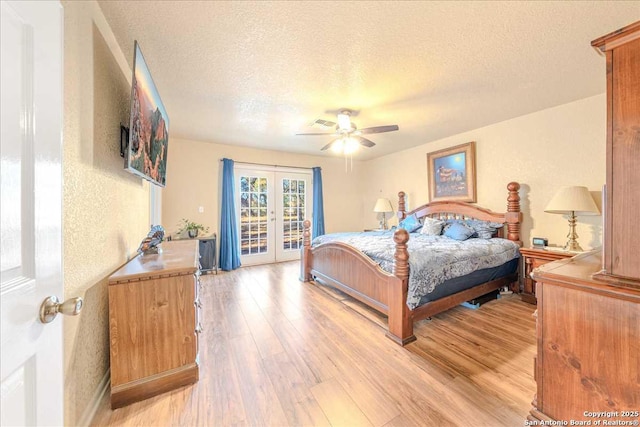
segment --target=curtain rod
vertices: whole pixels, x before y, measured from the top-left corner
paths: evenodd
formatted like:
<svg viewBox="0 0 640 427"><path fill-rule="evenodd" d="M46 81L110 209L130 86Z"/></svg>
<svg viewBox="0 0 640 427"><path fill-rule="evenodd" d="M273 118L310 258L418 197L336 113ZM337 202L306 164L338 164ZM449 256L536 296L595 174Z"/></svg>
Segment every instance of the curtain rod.
<svg viewBox="0 0 640 427"><path fill-rule="evenodd" d="M247 162L237 161L236 163L261 166L279 167L297 169L306 169L311 170L314 169L309 167L293 166L282 165L272 164L265 164L259 163ZM225 159L220 157L219 161L223 161Z"/></svg>

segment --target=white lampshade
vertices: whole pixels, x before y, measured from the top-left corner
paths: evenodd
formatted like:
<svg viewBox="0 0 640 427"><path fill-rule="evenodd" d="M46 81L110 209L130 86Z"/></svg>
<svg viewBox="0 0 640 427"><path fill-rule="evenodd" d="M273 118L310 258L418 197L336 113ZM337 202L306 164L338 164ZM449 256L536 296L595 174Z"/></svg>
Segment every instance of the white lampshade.
<svg viewBox="0 0 640 427"><path fill-rule="evenodd" d="M377 201L373 211L377 213L382 213L393 212L393 209L390 200L385 198L379 198Z"/></svg>
<svg viewBox="0 0 640 427"><path fill-rule="evenodd" d="M585 215L597 215L600 213L587 187L581 186L567 186L561 188L555 195L548 204L545 210L546 213L565 214L573 212L576 216Z"/></svg>

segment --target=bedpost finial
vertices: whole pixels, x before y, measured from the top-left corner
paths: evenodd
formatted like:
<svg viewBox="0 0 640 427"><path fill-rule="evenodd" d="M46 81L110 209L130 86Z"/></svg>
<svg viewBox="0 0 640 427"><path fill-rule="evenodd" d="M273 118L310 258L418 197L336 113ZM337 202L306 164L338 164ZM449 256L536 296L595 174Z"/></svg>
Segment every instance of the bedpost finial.
<svg viewBox="0 0 640 427"><path fill-rule="evenodd" d="M405 217L406 206L405 205L405 198L406 194L403 190L398 193L398 208L397 215L400 220L404 219Z"/></svg>
<svg viewBox="0 0 640 427"><path fill-rule="evenodd" d="M310 246L310 235L311 237L310 229L311 223L308 219L303 222L303 246Z"/></svg>
<svg viewBox="0 0 640 427"><path fill-rule="evenodd" d="M508 201L507 212L520 212L520 197L518 191L520 188L520 184L516 182L510 182L507 186L509 193L507 201Z"/></svg>
<svg viewBox="0 0 640 427"><path fill-rule="evenodd" d="M401 244L405 244L408 242L409 238L409 234L406 230L402 228L398 228L394 233L394 235L393 239L396 244L396 245Z"/></svg>
<svg viewBox="0 0 640 427"><path fill-rule="evenodd" d="M405 230L400 228L395 231L393 240L396 244L396 249L394 257L395 258L394 269L394 275L402 280L409 278L409 266L408 262L409 258L409 254L407 248L407 243L409 239L409 233Z"/></svg>

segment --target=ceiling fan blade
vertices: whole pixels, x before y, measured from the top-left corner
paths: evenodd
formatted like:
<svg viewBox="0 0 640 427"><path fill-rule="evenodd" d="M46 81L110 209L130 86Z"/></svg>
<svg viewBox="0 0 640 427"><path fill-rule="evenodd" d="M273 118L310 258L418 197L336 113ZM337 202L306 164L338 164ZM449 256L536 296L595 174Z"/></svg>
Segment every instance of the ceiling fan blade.
<svg viewBox="0 0 640 427"><path fill-rule="evenodd" d="M314 135L336 135L336 133L334 132L329 133L323 132L319 133L297 133L294 135L301 135L305 136Z"/></svg>
<svg viewBox="0 0 640 427"><path fill-rule="evenodd" d="M352 138L356 139L362 146L370 148L376 145L375 143L370 140L360 136L353 136Z"/></svg>
<svg viewBox="0 0 640 427"><path fill-rule="evenodd" d="M398 125L387 125L385 126L378 126L361 129L359 129L360 134L371 134L388 132L395 131L399 130L399 129Z"/></svg>
<svg viewBox="0 0 640 427"><path fill-rule="evenodd" d="M343 138L338 138L336 139L335 139L328 144L321 148L321 151L325 151L330 148L332 147L332 145L341 139Z"/></svg>

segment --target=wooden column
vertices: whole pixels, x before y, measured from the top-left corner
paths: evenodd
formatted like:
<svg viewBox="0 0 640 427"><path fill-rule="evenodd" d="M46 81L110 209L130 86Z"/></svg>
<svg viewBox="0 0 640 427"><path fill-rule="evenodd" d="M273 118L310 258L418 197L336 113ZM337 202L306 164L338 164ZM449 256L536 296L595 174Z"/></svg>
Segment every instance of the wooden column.
<svg viewBox="0 0 640 427"><path fill-rule="evenodd" d="M399 197L398 204L398 208L397 215L400 221L404 219L406 215L405 196L405 192L401 191L398 194L398 199Z"/></svg>
<svg viewBox="0 0 640 427"><path fill-rule="evenodd" d="M596 274L599 280L640 288L640 264L638 260L638 243L640 239L640 226L636 216L640 208L640 169L637 162L640 157L640 20L623 28L592 41L591 45L606 55L607 101L606 185L605 200L603 208L604 221L603 242L603 270Z"/></svg>
<svg viewBox="0 0 640 427"><path fill-rule="evenodd" d="M300 275L299 280L303 282L309 282L311 279L310 275L311 245L311 230L310 232L311 223L308 219L303 222L303 244L301 252Z"/></svg>
<svg viewBox="0 0 640 427"><path fill-rule="evenodd" d="M394 234L394 240L396 247L394 269L394 277L390 278L389 289L388 321L389 329L386 336L398 344L403 346L416 340L413 330L413 321L411 311L406 304L407 300L409 273L409 254L407 248L407 243L409 239L409 233L403 229L397 229Z"/></svg>
<svg viewBox="0 0 640 427"><path fill-rule="evenodd" d="M507 185L508 193L508 198L507 213L504 215L507 223L507 239L515 242L522 248L522 243L520 233L522 218L522 214L520 204L520 197L518 192L520 188L520 184L516 182L511 182Z"/></svg>

